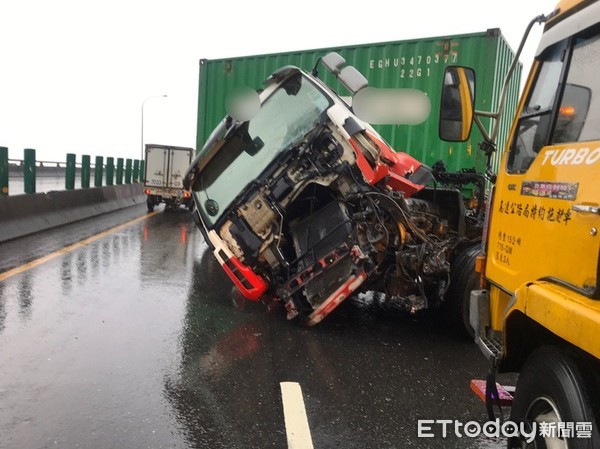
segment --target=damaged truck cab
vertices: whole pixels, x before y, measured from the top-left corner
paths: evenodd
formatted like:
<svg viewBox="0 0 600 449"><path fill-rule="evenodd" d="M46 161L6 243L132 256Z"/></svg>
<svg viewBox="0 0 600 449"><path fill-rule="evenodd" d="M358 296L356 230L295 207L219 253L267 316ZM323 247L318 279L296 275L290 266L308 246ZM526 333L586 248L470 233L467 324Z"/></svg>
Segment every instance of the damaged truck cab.
<svg viewBox="0 0 600 449"><path fill-rule="evenodd" d="M185 185L192 189L197 208L194 216L216 258L244 297L251 300L278 301L285 305L289 319L297 317L308 325L316 325L346 298L361 291L383 292L387 301L395 301L411 312L441 305L448 291L451 277L450 261L474 243L481 231L481 213L466 212L460 189L429 187L435 180L431 170L409 155L395 152L370 125L355 115L347 103L313 73L288 65L274 73L266 82L251 116L238 120L228 115L213 132L186 173ZM367 87L366 79L338 55L332 52L321 61L353 94ZM461 303L457 314L462 316L466 306Z"/></svg>

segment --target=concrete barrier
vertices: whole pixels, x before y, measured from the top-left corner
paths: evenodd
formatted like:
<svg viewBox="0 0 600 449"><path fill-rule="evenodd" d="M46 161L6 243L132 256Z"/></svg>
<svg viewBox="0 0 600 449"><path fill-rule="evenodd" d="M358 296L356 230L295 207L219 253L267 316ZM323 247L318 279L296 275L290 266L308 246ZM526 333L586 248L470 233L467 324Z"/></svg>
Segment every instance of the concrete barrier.
<svg viewBox="0 0 600 449"><path fill-rule="evenodd" d="M145 202L147 198L143 192L143 184L137 183L66 191L53 191L45 193L29 194L0 197L0 243L37 232L67 224Z"/></svg>

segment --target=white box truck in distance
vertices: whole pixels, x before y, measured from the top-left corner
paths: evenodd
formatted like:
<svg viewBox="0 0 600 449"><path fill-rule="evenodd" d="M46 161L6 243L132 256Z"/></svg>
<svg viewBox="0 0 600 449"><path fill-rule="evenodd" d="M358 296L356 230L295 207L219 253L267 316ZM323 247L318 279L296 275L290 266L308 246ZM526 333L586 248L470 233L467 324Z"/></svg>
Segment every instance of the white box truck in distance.
<svg viewBox="0 0 600 449"><path fill-rule="evenodd" d="M163 145L147 144L145 148L145 163L144 184L148 210L153 211L155 206L163 202L168 207L175 208L182 204L191 211L194 205L190 192L183 188L183 177L194 156L194 149L192 148Z"/></svg>

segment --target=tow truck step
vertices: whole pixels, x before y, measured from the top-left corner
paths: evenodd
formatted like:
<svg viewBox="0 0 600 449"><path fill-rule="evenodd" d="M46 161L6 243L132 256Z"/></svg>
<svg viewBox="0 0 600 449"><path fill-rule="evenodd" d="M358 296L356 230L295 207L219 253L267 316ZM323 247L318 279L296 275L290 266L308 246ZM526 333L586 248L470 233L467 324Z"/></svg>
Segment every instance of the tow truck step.
<svg viewBox="0 0 600 449"><path fill-rule="evenodd" d="M513 396L515 388L511 386L503 386L496 382L496 387L498 391L499 395L499 402L500 406L512 406L513 400L514 400ZM484 402L486 397L486 380L471 379L470 386L473 392Z"/></svg>

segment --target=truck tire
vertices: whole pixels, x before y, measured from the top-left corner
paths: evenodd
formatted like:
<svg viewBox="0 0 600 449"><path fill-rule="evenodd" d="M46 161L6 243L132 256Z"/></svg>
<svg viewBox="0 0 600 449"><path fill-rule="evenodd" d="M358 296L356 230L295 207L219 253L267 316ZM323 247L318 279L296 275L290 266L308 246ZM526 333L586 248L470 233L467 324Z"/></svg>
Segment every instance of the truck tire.
<svg viewBox="0 0 600 449"><path fill-rule="evenodd" d="M152 212L154 209L155 204L154 203L149 197L147 200L147 207L149 212Z"/></svg>
<svg viewBox="0 0 600 449"><path fill-rule="evenodd" d="M553 347L542 347L534 352L527 360L518 379L514 402L511 413L511 421L516 423L550 422L561 422L575 426L579 423L592 423L588 438L575 438L579 433L577 427L573 429L573 438L554 440L540 435L540 426L538 423L535 441L529 444L519 438L514 437L508 440L508 448L545 447L572 449L589 449L600 446L600 439L597 425L598 421L591 404L599 400L594 378L586 375L585 370L595 366L591 362L585 365L577 361L573 352Z"/></svg>
<svg viewBox="0 0 600 449"><path fill-rule="evenodd" d="M475 270L475 263L477 255L481 252L481 244L477 243L464 249L453 261L450 276L450 286L445 296L446 308L451 320L453 326L460 335L472 339L474 336L474 331L469 322L470 296L471 290L478 289L480 275Z"/></svg>

